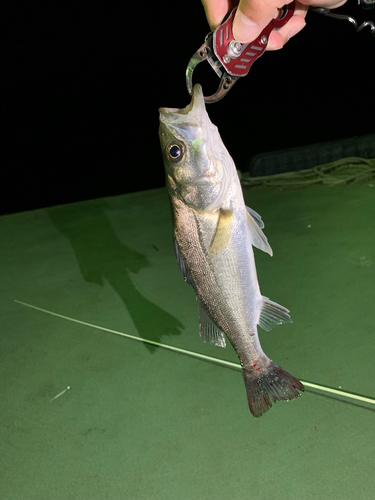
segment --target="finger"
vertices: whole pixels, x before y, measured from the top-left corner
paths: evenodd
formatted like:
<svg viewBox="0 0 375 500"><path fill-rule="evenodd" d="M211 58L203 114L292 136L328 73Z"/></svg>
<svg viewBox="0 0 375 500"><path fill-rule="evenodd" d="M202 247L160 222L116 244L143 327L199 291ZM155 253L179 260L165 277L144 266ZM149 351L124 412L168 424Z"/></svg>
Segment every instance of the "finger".
<svg viewBox="0 0 375 500"><path fill-rule="evenodd" d="M270 35L266 51L278 50L282 48L286 44L290 38L294 36L298 33L305 27L306 23L303 16L298 15L294 15L288 22L287 24L278 30L273 30Z"/></svg>
<svg viewBox="0 0 375 500"><path fill-rule="evenodd" d="M291 1L287 2L284 0L240 0L240 1L233 24L233 33L236 40L242 43L248 43L254 40L269 23L272 19L277 18L278 13L278 9L282 8L286 3L291 3Z"/></svg>
<svg viewBox="0 0 375 500"><path fill-rule="evenodd" d="M238 0L202 0L203 5L209 25L212 31L218 27L221 23L226 14L232 10L234 6L238 4Z"/></svg>
<svg viewBox="0 0 375 500"><path fill-rule="evenodd" d="M300 0L300 2L308 6L320 7L330 9L334 9L339 7L346 3L347 0Z"/></svg>
<svg viewBox="0 0 375 500"><path fill-rule="evenodd" d="M266 50L277 50L281 48L286 44L288 40L294 36L302 30L306 24L305 19L308 9L306 5L301 4L298 0L296 0L295 5L295 10L294 14L288 22L284 26L277 30L273 30L270 35L268 44Z"/></svg>

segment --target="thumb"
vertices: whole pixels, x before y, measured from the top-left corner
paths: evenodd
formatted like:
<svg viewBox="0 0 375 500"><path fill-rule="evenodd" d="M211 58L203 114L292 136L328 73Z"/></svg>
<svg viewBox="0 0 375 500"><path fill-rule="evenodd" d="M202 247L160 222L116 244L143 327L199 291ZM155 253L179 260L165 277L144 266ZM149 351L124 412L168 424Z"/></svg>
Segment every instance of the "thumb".
<svg viewBox="0 0 375 500"><path fill-rule="evenodd" d="M259 36L259 35L272 19L276 18L278 14L277 0L240 0L233 24L233 33L235 40L236 40L242 43L249 43ZM286 1L281 4L284 5Z"/></svg>

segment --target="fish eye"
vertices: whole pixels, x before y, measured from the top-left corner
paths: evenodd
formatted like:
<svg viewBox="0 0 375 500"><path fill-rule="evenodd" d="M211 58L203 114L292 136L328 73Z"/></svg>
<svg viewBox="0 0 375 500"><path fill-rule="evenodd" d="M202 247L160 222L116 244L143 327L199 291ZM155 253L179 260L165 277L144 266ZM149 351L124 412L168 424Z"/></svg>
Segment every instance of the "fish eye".
<svg viewBox="0 0 375 500"><path fill-rule="evenodd" d="M166 149L166 153L168 160L174 163L178 163L179 162L183 159L184 155L184 148L182 144L178 144L178 143L173 142L168 145Z"/></svg>

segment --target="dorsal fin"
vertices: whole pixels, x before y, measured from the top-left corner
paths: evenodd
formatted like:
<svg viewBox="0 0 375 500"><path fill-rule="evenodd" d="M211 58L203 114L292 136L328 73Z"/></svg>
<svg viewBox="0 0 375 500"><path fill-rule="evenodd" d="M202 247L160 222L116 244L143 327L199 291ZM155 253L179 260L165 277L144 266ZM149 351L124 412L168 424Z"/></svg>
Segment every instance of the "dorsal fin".
<svg viewBox="0 0 375 500"><path fill-rule="evenodd" d="M197 296L197 300L199 309L199 332L202 339L205 343L213 344L220 347L226 347L225 335L223 331L217 326L209 316L206 310L200 301Z"/></svg>
<svg viewBox="0 0 375 500"><path fill-rule="evenodd" d="M182 274L185 281L195 289L195 285L194 282L182 256L176 237L174 235L174 244L175 254L177 261L178 266Z"/></svg>

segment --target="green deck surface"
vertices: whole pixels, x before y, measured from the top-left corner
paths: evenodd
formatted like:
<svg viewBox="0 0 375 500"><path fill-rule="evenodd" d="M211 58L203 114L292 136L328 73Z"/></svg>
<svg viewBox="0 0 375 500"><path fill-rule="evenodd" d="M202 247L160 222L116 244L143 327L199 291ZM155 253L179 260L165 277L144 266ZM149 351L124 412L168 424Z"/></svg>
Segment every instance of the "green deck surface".
<svg viewBox="0 0 375 500"><path fill-rule="evenodd" d="M290 403L280 402L258 420L250 415L240 372L138 342L20 305L16 300L80 321L235 362L237 358L230 344L225 350L203 344L198 333L197 306L192 288L184 284L173 255L171 215L166 190L160 189L1 217L1 473L0 496L1 500L246 500L375 499L375 405L311 392ZM285 192L264 189L245 191L246 203L262 215L274 257L255 251L261 293L289 308L294 322L259 334L265 353L281 366L303 380L375 397L374 374L375 326L375 187L366 185L335 188L313 188ZM68 386L72 389L50 401Z"/></svg>

